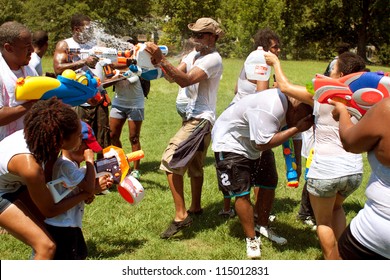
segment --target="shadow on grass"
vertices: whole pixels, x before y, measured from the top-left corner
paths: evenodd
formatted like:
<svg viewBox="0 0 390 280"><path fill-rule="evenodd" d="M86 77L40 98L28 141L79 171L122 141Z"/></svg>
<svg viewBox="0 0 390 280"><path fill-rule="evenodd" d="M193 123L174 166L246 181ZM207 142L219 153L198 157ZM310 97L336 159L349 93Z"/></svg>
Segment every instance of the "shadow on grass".
<svg viewBox="0 0 390 280"><path fill-rule="evenodd" d="M109 249L105 250L98 249L97 243L92 240L87 240L88 258L93 259L108 259L115 258L120 255L121 255L125 252L127 253L131 253L142 247L146 243L147 239L136 239L130 240L116 236L111 236L107 238L99 238L99 243L110 244Z"/></svg>
<svg viewBox="0 0 390 280"><path fill-rule="evenodd" d="M226 223L229 218L219 216L218 213L221 209L221 202L216 202L210 204L203 208L203 213L199 215L191 215L193 222L191 226L181 230L182 234L177 234L168 239L171 240L181 240L190 239L194 238L197 234L201 232L210 230L214 230L222 224ZM169 225L167 222L167 228ZM236 219L238 218L233 218Z"/></svg>
<svg viewBox="0 0 390 280"><path fill-rule="evenodd" d="M354 214L353 216L357 215L357 214L363 207L363 206L359 201L355 200L349 201L347 199L347 201L343 203L344 210L346 214L346 215L353 214Z"/></svg>

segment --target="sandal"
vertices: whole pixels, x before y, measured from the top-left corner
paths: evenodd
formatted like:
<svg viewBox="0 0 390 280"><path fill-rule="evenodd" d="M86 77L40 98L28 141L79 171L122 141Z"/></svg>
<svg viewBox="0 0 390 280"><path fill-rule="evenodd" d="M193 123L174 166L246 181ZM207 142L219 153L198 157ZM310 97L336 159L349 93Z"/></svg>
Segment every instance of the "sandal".
<svg viewBox="0 0 390 280"><path fill-rule="evenodd" d="M199 209L201 210L195 211L187 210L187 213L190 215L199 215L203 214L203 209Z"/></svg>
<svg viewBox="0 0 390 280"><path fill-rule="evenodd" d="M172 222L168 228L160 235L160 238L165 239L167 239L171 237L177 233L182 229L191 225L192 223L192 218L189 216L187 216L184 220L179 222L175 221L172 221Z"/></svg>

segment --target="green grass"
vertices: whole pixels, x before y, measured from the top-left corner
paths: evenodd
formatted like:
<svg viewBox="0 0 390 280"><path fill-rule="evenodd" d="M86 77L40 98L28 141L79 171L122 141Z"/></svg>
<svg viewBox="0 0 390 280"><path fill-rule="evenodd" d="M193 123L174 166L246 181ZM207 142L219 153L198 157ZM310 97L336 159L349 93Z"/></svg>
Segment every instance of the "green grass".
<svg viewBox="0 0 390 280"><path fill-rule="evenodd" d="M180 120L175 108L175 100L178 89L177 85L169 83L163 79L152 81L151 91L145 103L145 118L141 133L141 143L146 157L141 161L142 183L146 191L143 201L138 206L132 206L123 200L115 189L107 196L98 196L92 204L86 206L83 227L84 233L89 250L89 259L122 260L218 260L223 259L246 260L244 235L238 218L227 220L216 215L222 206L222 195L218 190L213 158L211 149L209 149L206 161L204 187L202 201L204 213L201 217L195 217L193 225L179 233L170 240L161 240L158 235L167 228L174 215L174 206L164 173L159 170L160 159L169 139L180 126ZM275 151L279 174L279 181L273 211L277 218L273 225L281 235L287 238L288 244L280 247L262 237L262 259L273 260L311 260L322 259L319 243L315 233L296 221L295 217L299 207L302 183L298 189L287 188L281 148L276 148ZM218 93L217 114L221 113L231 101L235 84L244 60L232 59L225 59L223 76ZM282 61L282 66L287 76L292 82L304 85L313 78L314 73L322 73L328 62L302 61ZM0 236L0 258L22 260L30 258L31 249L8 234ZM348 222L355 216L364 203L364 187L370 172L365 159L364 183L358 190L346 200L345 206ZM125 152L131 151L128 139L128 132L126 127L121 134ZM190 199L189 179L185 177L185 193L188 206ZM52 63L50 58L45 58L44 63L44 71L51 71ZM370 67L372 71L381 69L390 72L390 68Z"/></svg>

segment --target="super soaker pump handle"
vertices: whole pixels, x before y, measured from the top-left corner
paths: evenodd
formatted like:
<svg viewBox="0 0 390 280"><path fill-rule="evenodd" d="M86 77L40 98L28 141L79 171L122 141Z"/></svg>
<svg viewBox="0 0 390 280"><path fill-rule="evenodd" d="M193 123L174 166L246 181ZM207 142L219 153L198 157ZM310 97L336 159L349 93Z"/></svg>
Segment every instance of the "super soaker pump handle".
<svg viewBox="0 0 390 280"><path fill-rule="evenodd" d="M131 153L126 154L127 161L130 162L139 160L143 158L144 158L144 154L143 150L139 150Z"/></svg>

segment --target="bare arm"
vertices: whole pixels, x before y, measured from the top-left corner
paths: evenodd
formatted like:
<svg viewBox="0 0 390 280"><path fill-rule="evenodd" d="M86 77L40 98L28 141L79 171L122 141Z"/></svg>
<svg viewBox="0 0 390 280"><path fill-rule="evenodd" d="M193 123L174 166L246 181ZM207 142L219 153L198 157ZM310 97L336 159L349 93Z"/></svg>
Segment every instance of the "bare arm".
<svg viewBox="0 0 390 280"><path fill-rule="evenodd" d="M55 74L60 75L64 70L69 69L76 70L85 66L85 65L89 67L94 68L99 59L95 56L88 56L87 58L79 60L75 62L69 61L69 57L68 46L66 42L65 41L61 41L57 43L53 58L53 65Z"/></svg>
<svg viewBox="0 0 390 280"><path fill-rule="evenodd" d="M84 152L84 156L86 165L86 171L85 175L83 179L78 185L79 188L85 191L90 193L94 193L95 185L95 181L96 177L94 165L94 154L92 150L87 148Z"/></svg>
<svg viewBox="0 0 390 280"><path fill-rule="evenodd" d="M390 120L389 113L390 115L390 104L388 101L379 103L374 106L354 125L349 114L344 104L330 100L329 103L335 107L332 113L335 120L339 121L339 133L341 141L345 150L354 153L360 153L380 148L380 144L382 143L388 129L384 127Z"/></svg>
<svg viewBox="0 0 390 280"><path fill-rule="evenodd" d="M206 80L208 77L206 73L204 71L197 67L192 68L188 73L187 73L183 71L178 67L174 67L164 56L160 63L160 65L166 75L167 74L175 82L181 87L185 87L198 83L203 80Z"/></svg>
<svg viewBox="0 0 390 280"><path fill-rule="evenodd" d="M29 101L22 104L14 107L10 107L6 106L0 108L0 126L3 126L15 121L24 115L32 106L36 101L36 100L32 101Z"/></svg>
<svg viewBox="0 0 390 280"><path fill-rule="evenodd" d="M51 217L56 216L64 212L91 196L91 193L83 191L72 197L63 199L59 203L55 204L51 194L46 185L45 175L41 166L36 162L34 157L30 154L18 154L13 157L8 164L8 171L23 178L26 184L31 198L41 212L46 217Z"/></svg>
<svg viewBox="0 0 390 280"><path fill-rule="evenodd" d="M268 64L274 67L276 78L278 84L278 88L287 95L307 104L313 106L314 102L313 97L306 89L306 87L298 85L295 85L289 82L287 78L284 74L281 67L280 62L277 56L267 51L264 55L267 63Z"/></svg>
<svg viewBox="0 0 390 280"><path fill-rule="evenodd" d="M302 119L294 126L282 131L277 132L268 143L264 144L257 144L256 147L261 151L271 149L280 145L299 132L302 132L310 128L313 124L313 120L312 115L308 115Z"/></svg>

